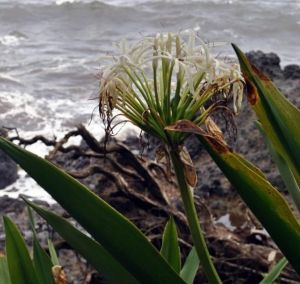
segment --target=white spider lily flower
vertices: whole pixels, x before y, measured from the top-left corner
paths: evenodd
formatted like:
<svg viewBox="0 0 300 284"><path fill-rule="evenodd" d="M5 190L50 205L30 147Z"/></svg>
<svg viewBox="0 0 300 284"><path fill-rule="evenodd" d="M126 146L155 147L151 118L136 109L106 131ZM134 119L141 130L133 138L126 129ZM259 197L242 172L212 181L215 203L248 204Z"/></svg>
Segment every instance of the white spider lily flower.
<svg viewBox="0 0 300 284"><path fill-rule="evenodd" d="M112 56L112 64L104 68L100 79L99 108L104 118L110 118L112 111L116 108L135 124L142 129L167 140L164 127L181 119L189 119L201 125L214 107L209 107L211 98L215 95L222 94L225 100L232 98L233 102L233 111L237 114L241 107L243 92L243 79L238 65L216 57L210 52L211 45L203 42L194 32L190 32L188 37L184 34L161 33L151 37L147 37L135 43L131 44L124 40L119 44L120 52L119 56ZM181 136L176 133L176 139Z"/></svg>

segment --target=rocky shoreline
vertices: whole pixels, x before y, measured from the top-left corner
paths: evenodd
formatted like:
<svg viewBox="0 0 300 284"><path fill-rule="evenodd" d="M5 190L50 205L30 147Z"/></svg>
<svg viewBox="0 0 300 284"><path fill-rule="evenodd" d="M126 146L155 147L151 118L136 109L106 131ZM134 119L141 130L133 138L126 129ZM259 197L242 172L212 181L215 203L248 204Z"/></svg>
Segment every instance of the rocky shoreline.
<svg viewBox="0 0 300 284"><path fill-rule="evenodd" d="M243 203L236 195L232 187L208 155L202 148L198 141L192 137L186 142L198 170L199 184L195 190L196 195L200 196L198 204L201 214L205 214L207 208L209 212L205 225L206 235L210 242L210 248L214 250L214 257L220 261L216 265L223 268L223 278L227 278L227 283L258 283L262 273L281 256L270 239L262 231L260 225L255 222ZM81 156L77 152L61 153L57 152L53 155L51 160L69 172L77 173L77 178L87 185L103 198L135 222L143 230L149 232L149 237L155 245L160 245L160 234L168 214L173 210L181 211L181 206L178 202L174 180L168 181L160 165L153 162L155 141L144 141L146 145L143 152L143 159L135 158L128 152L140 152L140 139L136 137L130 137L121 145L125 150L113 153L104 166L110 170L84 176L79 170L93 164L103 169L103 161L94 158ZM264 171L271 183L275 185L279 190L285 193L285 187L271 158L262 138L254 125L255 115L245 102L244 108L236 120L238 132L237 139L231 146ZM280 58L275 54L258 51L247 54L251 61L255 65L269 76L283 93L295 104L300 108L300 65L289 65L284 68L280 68ZM59 251L63 264L68 272L70 283L102 283L82 259L78 257L64 244ZM0 198L0 214L10 216L17 224L24 234L26 241L30 244L32 236L28 224L24 203L18 199L13 199L6 196ZM0 189L15 181L17 177L17 166L0 151ZM42 220L38 219L37 224L40 239L45 246L47 237L52 236L59 245L62 241ZM62 216L69 217L57 204L52 205L36 200L40 205L50 208ZM294 281L300 281L289 269L283 276L280 283L293 283L288 281L289 277ZM187 235L184 220L177 216L182 235ZM0 224L0 253L4 248L4 231ZM142 172L135 172L137 168L136 162L141 167L149 172L149 177L144 178ZM119 184L114 174L108 175L115 172L123 176L127 184ZM224 271L225 261L234 255L240 255L236 261L226 261L230 264ZM163 187L165 192L161 197L158 193L154 193L149 190L157 186L158 191ZM233 243L226 240L229 234L239 246L235 247ZM268 255L274 250L276 257L268 262ZM84 150L88 147L88 143L83 143L79 149ZM230 274L231 270L238 270L233 278ZM200 274L197 283L204 283ZM165 201L171 209L164 210ZM229 250L229 254L223 252L225 245ZM249 257L254 250L256 259ZM149 204L148 199L155 201ZM202 200L209 205L204 206ZM140 197L144 194L147 198ZM128 188L134 189L129 192Z"/></svg>

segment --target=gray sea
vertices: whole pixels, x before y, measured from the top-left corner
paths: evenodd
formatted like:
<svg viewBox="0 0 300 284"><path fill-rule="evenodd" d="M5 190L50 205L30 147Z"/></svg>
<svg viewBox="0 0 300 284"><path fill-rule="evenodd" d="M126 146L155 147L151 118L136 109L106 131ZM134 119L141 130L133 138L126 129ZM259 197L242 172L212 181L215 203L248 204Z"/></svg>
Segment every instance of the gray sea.
<svg viewBox="0 0 300 284"><path fill-rule="evenodd" d="M0 126L16 127L22 136L28 137L38 134L43 134L50 138L54 135L60 135L78 123L85 123L89 129L99 136L103 133L95 111L95 118L91 120L91 115L97 104L96 98L98 86L97 77L103 56L113 53L113 44L125 38L131 41L143 36L156 34L157 32L195 30L203 40L211 42L228 42L228 49L222 52L231 55L230 42L236 43L245 51L253 50L274 51L282 58L282 65L300 62L300 1L280 0L267 1L261 0L144 0L81 1L47 0L0 0ZM29 194L42 197L38 189L23 178L16 184L5 191L12 192L14 187L23 188ZM40 144L30 148L39 154L43 153L43 148Z"/></svg>

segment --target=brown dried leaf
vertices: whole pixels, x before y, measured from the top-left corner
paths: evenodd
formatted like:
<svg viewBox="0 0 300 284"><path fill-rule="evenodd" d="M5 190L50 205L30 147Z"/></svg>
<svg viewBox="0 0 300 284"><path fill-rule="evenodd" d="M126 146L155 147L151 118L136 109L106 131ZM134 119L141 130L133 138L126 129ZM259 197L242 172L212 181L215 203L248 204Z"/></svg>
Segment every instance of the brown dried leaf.
<svg viewBox="0 0 300 284"><path fill-rule="evenodd" d="M163 145L160 145L160 146L156 148L155 157L157 163L160 163L165 165L166 167L166 172L168 180L171 180L171 163L168 151L166 149Z"/></svg>
<svg viewBox="0 0 300 284"><path fill-rule="evenodd" d="M165 130L178 132L182 132L199 134L204 135L205 133L202 129L189 120L178 120L177 122L173 124L166 127L165 126Z"/></svg>
<svg viewBox="0 0 300 284"><path fill-rule="evenodd" d="M209 116L205 121L205 123L208 133L212 135L214 137L219 141L222 141L222 143L226 144L225 139L224 141L224 136L222 131L214 121Z"/></svg>
<svg viewBox="0 0 300 284"><path fill-rule="evenodd" d="M251 81L246 78L247 97L249 102L251 105L255 105L257 104L259 100L259 96L258 91L256 87Z"/></svg>
<svg viewBox="0 0 300 284"><path fill-rule="evenodd" d="M167 153L165 147L162 145L160 145L160 146L156 148L155 155L155 159L157 163L162 163L166 161Z"/></svg>
<svg viewBox="0 0 300 284"><path fill-rule="evenodd" d="M176 123L169 126L165 127L165 130L171 131L180 132L192 133L197 134L205 138L207 142L211 144L214 149L221 154L226 152L231 151L224 139L223 134L217 125L212 121L210 121L208 127L209 127L208 131L205 131L198 126L196 125L192 122L188 120L178 120Z"/></svg>
<svg viewBox="0 0 300 284"><path fill-rule="evenodd" d="M54 278L55 284L68 284L68 282L67 282L65 274L63 269L62 266L56 265L52 267L52 273Z"/></svg>
<svg viewBox="0 0 300 284"><path fill-rule="evenodd" d="M184 171L187 183L192 187L194 188L196 186L197 182L197 175L196 170L194 166L193 162L190 156L188 151L185 146L183 146L179 154L180 154L180 158L182 162L184 165Z"/></svg>

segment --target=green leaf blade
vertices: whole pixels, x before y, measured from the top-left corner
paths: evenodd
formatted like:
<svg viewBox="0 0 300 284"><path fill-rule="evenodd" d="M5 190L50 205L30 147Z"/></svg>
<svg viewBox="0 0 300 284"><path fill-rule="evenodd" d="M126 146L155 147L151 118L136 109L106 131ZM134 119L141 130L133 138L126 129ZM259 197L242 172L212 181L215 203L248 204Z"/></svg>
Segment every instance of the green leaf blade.
<svg viewBox="0 0 300 284"><path fill-rule="evenodd" d="M196 250L194 246L187 257L183 267L180 273L180 277L181 276L183 280L185 280L187 284L193 284L195 278L197 274L198 268L199 270L200 261Z"/></svg>
<svg viewBox="0 0 300 284"><path fill-rule="evenodd" d="M162 239L162 243L161 252L162 256L167 260L170 265L175 271L179 273L181 268L181 258L180 249L178 241L178 237L176 225L174 220L171 216L165 227Z"/></svg>
<svg viewBox="0 0 300 284"><path fill-rule="evenodd" d="M287 259L285 257L281 259L271 270L264 278L259 284L268 284L275 283L273 282L277 280L276 279L280 276L280 274L286 266L288 263Z"/></svg>
<svg viewBox="0 0 300 284"><path fill-rule="evenodd" d="M0 137L0 148L3 150L12 158L32 177L84 227L97 241L139 281L145 283L185 283L174 270L173 270L159 253L140 231L129 221L118 212L76 180L60 170L52 164Z"/></svg>
<svg viewBox="0 0 300 284"><path fill-rule="evenodd" d="M266 229L277 245L287 258L296 271L300 274L300 248L298 244L300 243L300 227L295 217L286 202L277 190L265 179L247 166L247 163L243 163L243 158L235 153L229 151L226 153L220 153L203 137L198 137L219 167L238 192L244 201L251 210Z"/></svg>
<svg viewBox="0 0 300 284"><path fill-rule="evenodd" d="M50 255L51 261L54 267L55 266L60 266L59 260L53 243L49 238L48 240L48 247ZM26 202L28 202L27 200ZM28 204L30 204L29 202Z"/></svg>
<svg viewBox="0 0 300 284"><path fill-rule="evenodd" d="M300 110L286 99L268 78L254 66L251 64L245 55L237 46L233 44L233 47L238 57L242 71L247 83L248 91L248 99L258 118L258 119L275 150L281 155L288 164L289 168L291 169L299 187L300 187L300 133Z"/></svg>
<svg viewBox="0 0 300 284"><path fill-rule="evenodd" d="M278 191L278 190L271 185L258 170L241 156L233 152L228 146L223 139L211 132L207 132L190 121L186 120L181 120L174 124L167 127L166 130L173 131L191 133L196 134L200 141L218 166L237 191L247 205L266 229L274 241L281 250L295 270L300 274L300 226L285 200Z"/></svg>
<svg viewBox="0 0 300 284"><path fill-rule="evenodd" d="M49 256L43 249L37 239L34 236L33 245L33 261L36 272L36 275L40 283L47 284L54 284L54 281L52 273L52 267L53 265Z"/></svg>
<svg viewBox="0 0 300 284"><path fill-rule="evenodd" d="M299 212L300 212L300 189L292 172L287 162L280 153L276 151L276 150L272 144L260 123L257 123L257 126L265 139L266 143L268 146L270 152L275 162L283 180Z"/></svg>
<svg viewBox="0 0 300 284"><path fill-rule="evenodd" d="M1 255L0 258L0 283L7 284L11 284L11 282L9 272L7 261L5 256L3 255Z"/></svg>
<svg viewBox="0 0 300 284"><path fill-rule="evenodd" d="M78 230L68 222L62 218L55 214L47 210L42 208L27 200L25 200L29 206L30 206L43 218L52 226L54 230L60 234L66 241L92 265L96 269L111 283L138 284L137 280L124 269L101 245Z"/></svg>
<svg viewBox="0 0 300 284"><path fill-rule="evenodd" d="M26 246L25 242L16 226L8 217L4 217L4 222L6 237L6 249L7 261L12 284L29 284L27 283L36 284L41 284L36 277L35 270L33 264Z"/></svg>

